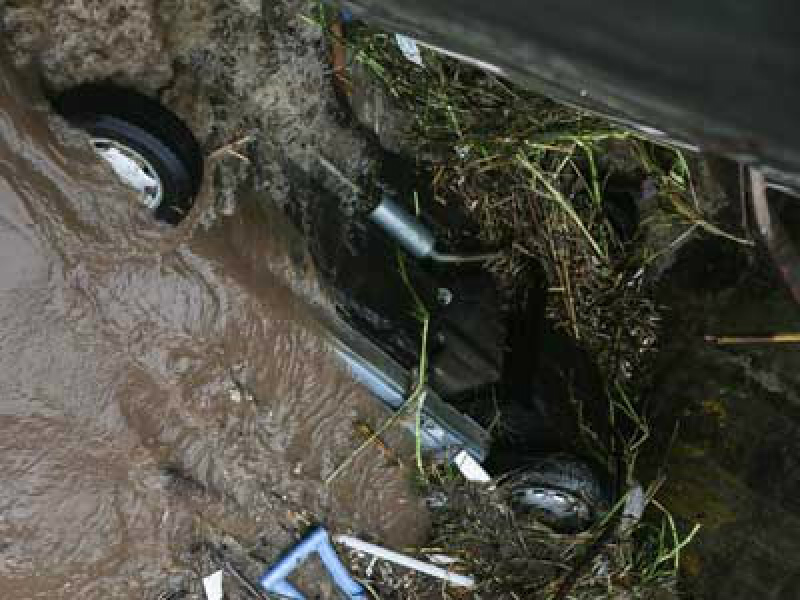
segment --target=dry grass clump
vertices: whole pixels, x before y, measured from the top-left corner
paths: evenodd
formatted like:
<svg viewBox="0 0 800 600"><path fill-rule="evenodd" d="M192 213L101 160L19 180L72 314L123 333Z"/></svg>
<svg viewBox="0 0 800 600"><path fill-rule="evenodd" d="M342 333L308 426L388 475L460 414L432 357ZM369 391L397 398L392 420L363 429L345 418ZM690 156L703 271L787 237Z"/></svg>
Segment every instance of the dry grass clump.
<svg viewBox="0 0 800 600"><path fill-rule="evenodd" d="M645 350L655 342L659 311L642 286L646 254L635 247L635 222L623 233L612 217L626 208L608 205L621 195L607 187L617 175L646 174L637 154L642 141L599 118L565 107L492 75L423 48L424 69L404 59L392 35L353 25L341 41L347 45L351 63L367 69L386 89L393 104L413 117L405 137L420 166L432 173L434 201L468 214L479 225L480 237L487 246L505 248L504 255L490 266L506 288L534 283L518 279L532 258L544 268L549 284L549 317L589 349L608 372L629 376Z"/></svg>
<svg viewBox="0 0 800 600"><path fill-rule="evenodd" d="M622 534L613 514L591 531L577 534L565 534L552 531L532 517L513 511L503 490L472 485L448 474L443 478L431 476L425 490L430 500L433 525L432 535L425 547L404 550L425 561L444 561L447 569L473 576L477 586L471 590L448 586L434 579L354 553L349 555L352 570L381 600L452 599L479 598L497 600L528 600L562 598L581 600L652 598L666 599L677 598L678 562L682 548L691 541L694 533L681 537L668 513L664 513L662 526L640 523L632 532Z"/></svg>

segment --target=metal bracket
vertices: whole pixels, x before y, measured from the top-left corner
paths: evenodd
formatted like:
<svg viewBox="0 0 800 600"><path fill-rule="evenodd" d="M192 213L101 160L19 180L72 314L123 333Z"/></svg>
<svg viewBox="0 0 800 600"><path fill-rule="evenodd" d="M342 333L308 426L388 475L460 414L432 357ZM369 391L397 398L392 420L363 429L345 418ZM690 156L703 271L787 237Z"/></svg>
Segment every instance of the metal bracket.
<svg viewBox="0 0 800 600"><path fill-rule="evenodd" d="M338 557L332 544L327 530L320 526L316 526L311 530L292 548L262 575L260 579L260 584L264 590L292 600L305 600L304 596L290 583L286 579L290 573L302 563L310 554L317 553L328 572L338 587L345 595L348 600L361 600L367 598L366 589L352 578Z"/></svg>

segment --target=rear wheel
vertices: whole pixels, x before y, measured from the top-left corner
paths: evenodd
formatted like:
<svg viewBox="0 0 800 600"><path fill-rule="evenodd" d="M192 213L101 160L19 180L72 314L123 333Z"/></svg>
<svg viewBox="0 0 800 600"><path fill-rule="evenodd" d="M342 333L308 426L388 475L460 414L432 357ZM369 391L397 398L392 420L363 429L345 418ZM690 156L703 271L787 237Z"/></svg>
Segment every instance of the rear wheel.
<svg viewBox="0 0 800 600"><path fill-rule="evenodd" d="M530 515L557 531L574 533L588 529L604 514L610 509L611 497L609 489L593 469L586 462L567 454L553 454L534 458L522 469L508 476L503 486L509 494L512 507L518 512Z"/></svg>
<svg viewBox="0 0 800 600"><path fill-rule="evenodd" d="M154 100L136 92L108 85L88 84L69 90L56 99L56 108L67 120L88 133L95 152L108 163L124 183L136 191L143 205L152 211L157 219L176 226L191 209L202 179L203 169L203 154L189 128L176 116Z"/></svg>

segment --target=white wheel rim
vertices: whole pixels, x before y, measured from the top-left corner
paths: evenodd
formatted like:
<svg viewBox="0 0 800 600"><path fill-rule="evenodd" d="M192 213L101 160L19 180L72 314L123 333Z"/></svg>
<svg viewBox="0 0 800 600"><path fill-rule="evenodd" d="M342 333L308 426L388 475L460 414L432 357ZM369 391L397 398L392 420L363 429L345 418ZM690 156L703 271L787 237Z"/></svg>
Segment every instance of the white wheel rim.
<svg viewBox="0 0 800 600"><path fill-rule="evenodd" d="M153 211L160 206L163 198L163 184L160 177L152 164L139 153L124 144L108 138L94 137L90 141L95 152L109 164L121 181L137 192L143 205Z"/></svg>
<svg viewBox="0 0 800 600"><path fill-rule="evenodd" d="M514 500L521 505L548 511L560 518L565 518L573 516L585 521L591 518L591 509L586 502L572 494L558 490L544 487L531 486L516 490L513 494Z"/></svg>

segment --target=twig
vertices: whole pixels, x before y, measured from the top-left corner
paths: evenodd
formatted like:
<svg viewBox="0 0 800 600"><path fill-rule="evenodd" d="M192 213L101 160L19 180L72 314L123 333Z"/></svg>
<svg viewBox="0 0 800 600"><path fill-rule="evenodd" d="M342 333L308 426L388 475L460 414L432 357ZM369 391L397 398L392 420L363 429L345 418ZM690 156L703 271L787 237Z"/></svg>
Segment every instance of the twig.
<svg viewBox="0 0 800 600"><path fill-rule="evenodd" d="M699 202L693 181L692 173L684 156L682 151L675 147L675 152L684 174L685 179L686 178L690 193L696 210L700 212L700 206Z"/></svg>
<svg viewBox="0 0 800 600"><path fill-rule="evenodd" d="M751 240L741 238L726 232L706 220L696 211L685 205L683 201L675 196L671 197L672 204L678 213L687 219L691 223L700 227L710 234L715 235L746 246L753 246L756 244Z"/></svg>
<svg viewBox="0 0 800 600"><path fill-rule="evenodd" d="M402 280L409 291L415 304L415 308L422 322L421 346L416 387L423 389L427 382L427 343L429 330L430 314L410 281L405 264L404 255L398 251L398 266ZM415 445L417 466L420 473L424 478L425 474L422 458L421 438L422 414L425 396L422 394L416 407L415 434Z"/></svg>
<svg viewBox="0 0 800 600"><path fill-rule="evenodd" d="M226 573L236 579L243 589L245 589L251 597L257 600L267 600L271 597L261 590L245 575L234 565L228 560L220 549L214 546L209 546L212 561Z"/></svg>
<svg viewBox="0 0 800 600"><path fill-rule="evenodd" d="M394 415L390 416L381 426L337 467L325 480L325 486L329 484L340 475L343 470L348 467L359 454L377 440L403 416L409 408L416 407L417 411L418 426L416 438L418 467L422 470L420 425L419 420L421 416L421 407L426 397L427 349L429 317L426 313L423 320L421 351L418 376L414 389L411 394Z"/></svg>
<svg viewBox="0 0 800 600"><path fill-rule="evenodd" d="M388 459L396 463L400 466L403 466L403 461L392 448L389 447L380 436L374 436L374 430L367 423L361 422L356 423L356 428L364 437L366 439L372 438L374 442Z"/></svg>
<svg viewBox="0 0 800 600"><path fill-rule="evenodd" d="M691 236L700 225L697 222L687 227L689 228L677 237L668 245L649 257L644 261L642 266L636 274L635 277L637 277L644 271L645 267L663 255L679 246Z"/></svg>
<svg viewBox="0 0 800 600"><path fill-rule="evenodd" d="M728 233L716 226L704 220L701 219L696 222L706 231L712 234L746 246L755 246L755 242L752 240L741 238Z"/></svg>
<svg viewBox="0 0 800 600"><path fill-rule="evenodd" d="M321 165L355 193L360 194L362 193L362 189L356 184L342 173L336 166L318 152L317 151L316 155Z"/></svg>
<svg viewBox="0 0 800 600"><path fill-rule="evenodd" d="M217 160L226 154L234 156L240 160L249 164L251 162L250 159L239 152L238 148L243 145L252 141L253 139L253 135L246 135L241 138L224 145L210 153L209 160L213 161Z"/></svg>
<svg viewBox="0 0 800 600"><path fill-rule="evenodd" d="M330 485L341 473L344 469L348 467L359 454L394 425L405 413L409 407L414 406L416 402L423 400L427 392L424 388L417 388L401 406L394 415L390 416L378 429L340 464L325 480L325 485Z"/></svg>
<svg viewBox="0 0 800 600"><path fill-rule="evenodd" d="M594 542L589 546L581 557L575 564L571 571L565 576L552 600L565 600L567 596L577 582L582 572L610 541L616 530L616 519L609 519L604 529Z"/></svg>
<svg viewBox="0 0 800 600"><path fill-rule="evenodd" d="M555 201L569 216L579 228L597 255L603 260L607 260L607 256L594 239L583 222L577 214L571 205L563 195L549 179L524 156L520 153L518 156L520 163L528 169L532 177L541 181L549 193L549 197Z"/></svg>
<svg viewBox="0 0 800 600"><path fill-rule="evenodd" d="M749 239L752 239L748 215L747 191L749 187L746 182L746 167L740 163L738 167L740 199L740 209L742 220L742 228L747 234Z"/></svg>
<svg viewBox="0 0 800 600"><path fill-rule="evenodd" d="M245 590L254 598L258 600L264 600L269 598L259 590L249 579L227 560L222 561L223 571L234 577Z"/></svg>

